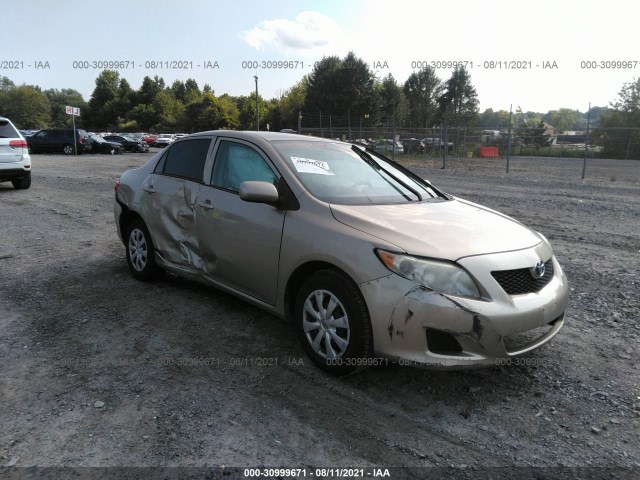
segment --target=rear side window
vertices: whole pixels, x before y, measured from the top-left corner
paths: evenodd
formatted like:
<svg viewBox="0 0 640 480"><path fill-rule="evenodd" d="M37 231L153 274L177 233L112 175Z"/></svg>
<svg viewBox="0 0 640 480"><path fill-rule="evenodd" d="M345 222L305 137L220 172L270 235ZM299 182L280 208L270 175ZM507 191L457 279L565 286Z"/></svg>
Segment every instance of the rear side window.
<svg viewBox="0 0 640 480"><path fill-rule="evenodd" d="M264 181L277 185L277 177L269 166L259 153L248 146L222 141L218 150L214 164L212 183L215 186L235 192L239 191L240 184L245 181Z"/></svg>
<svg viewBox="0 0 640 480"><path fill-rule="evenodd" d="M0 138L19 138L20 136L18 133L8 121L4 120L0 120Z"/></svg>
<svg viewBox="0 0 640 480"><path fill-rule="evenodd" d="M194 139L192 140L186 140L172 145L167 153L160 162L164 164L163 172L168 175L175 176L201 182L203 178L203 172L211 139Z"/></svg>

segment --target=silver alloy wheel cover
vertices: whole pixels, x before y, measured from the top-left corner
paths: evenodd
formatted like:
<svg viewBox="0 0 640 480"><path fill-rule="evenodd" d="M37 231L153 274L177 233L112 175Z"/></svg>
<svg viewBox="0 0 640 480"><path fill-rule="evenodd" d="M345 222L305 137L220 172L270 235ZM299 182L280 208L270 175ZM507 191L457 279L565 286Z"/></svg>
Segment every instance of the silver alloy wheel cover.
<svg viewBox="0 0 640 480"><path fill-rule="evenodd" d="M350 330L348 317L344 307L337 297L328 291L319 289L310 293L304 302L302 316L303 328L306 338L314 352L324 359L333 359L342 357L349 345L350 337Z"/></svg>
<svg viewBox="0 0 640 480"><path fill-rule="evenodd" d="M129 258L134 269L139 272L142 272L146 266L148 253L146 239L143 232L139 228L135 228L130 232L128 244Z"/></svg>

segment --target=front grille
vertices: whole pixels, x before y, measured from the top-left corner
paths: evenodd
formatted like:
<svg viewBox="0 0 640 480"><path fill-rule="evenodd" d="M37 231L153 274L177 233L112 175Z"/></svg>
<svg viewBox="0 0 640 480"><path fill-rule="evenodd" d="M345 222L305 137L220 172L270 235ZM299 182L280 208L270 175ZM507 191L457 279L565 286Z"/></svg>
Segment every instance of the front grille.
<svg viewBox="0 0 640 480"><path fill-rule="evenodd" d="M553 262L550 258L545 264L545 272L543 276L537 279L533 277L529 268L525 268L512 270L496 271L490 273L507 294L514 295L538 292L549 283L554 273Z"/></svg>

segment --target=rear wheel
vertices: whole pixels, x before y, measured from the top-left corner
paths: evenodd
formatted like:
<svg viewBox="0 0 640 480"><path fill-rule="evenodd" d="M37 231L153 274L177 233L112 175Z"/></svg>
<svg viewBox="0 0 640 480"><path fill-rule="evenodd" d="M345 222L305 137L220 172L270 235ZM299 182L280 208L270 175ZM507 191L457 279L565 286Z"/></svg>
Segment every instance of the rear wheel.
<svg viewBox="0 0 640 480"><path fill-rule="evenodd" d="M63 147L63 153L67 155L71 155L75 153L74 151L74 147L70 144L65 144Z"/></svg>
<svg viewBox="0 0 640 480"><path fill-rule="evenodd" d="M127 229L126 244L126 255L129 268L134 277L141 280L146 281L152 280L158 277L162 271L156 264L155 259L155 251L151 237L145 224L141 219L137 218L131 221Z"/></svg>
<svg viewBox="0 0 640 480"><path fill-rule="evenodd" d="M358 287L348 276L337 270L322 270L313 274L304 281L297 295L295 306L295 318L297 331L306 353L318 367L334 375L345 375L367 367L373 352L373 343L370 318L365 301Z"/></svg>
<svg viewBox="0 0 640 480"><path fill-rule="evenodd" d="M31 174L27 173L25 176L18 179L15 179L11 181L12 184L15 189L29 189L31 184Z"/></svg>

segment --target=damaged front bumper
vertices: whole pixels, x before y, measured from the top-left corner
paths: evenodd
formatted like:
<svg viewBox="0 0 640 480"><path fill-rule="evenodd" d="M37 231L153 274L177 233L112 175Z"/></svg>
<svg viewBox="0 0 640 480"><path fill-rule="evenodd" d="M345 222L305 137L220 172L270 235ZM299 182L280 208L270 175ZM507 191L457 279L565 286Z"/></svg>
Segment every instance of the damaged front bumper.
<svg viewBox="0 0 640 480"><path fill-rule="evenodd" d="M554 256L554 277L540 292L517 295L507 295L490 274L490 270L517 268L524 262L530 265L542 255L553 256L542 246L526 252L511 252L473 257L457 262L470 272L486 294L483 299L469 299L445 295L394 274L359 285L370 311L376 355L404 363L441 368L462 368L496 365L500 359L520 356L543 345L556 335L564 323L564 314L568 301L568 282Z"/></svg>

